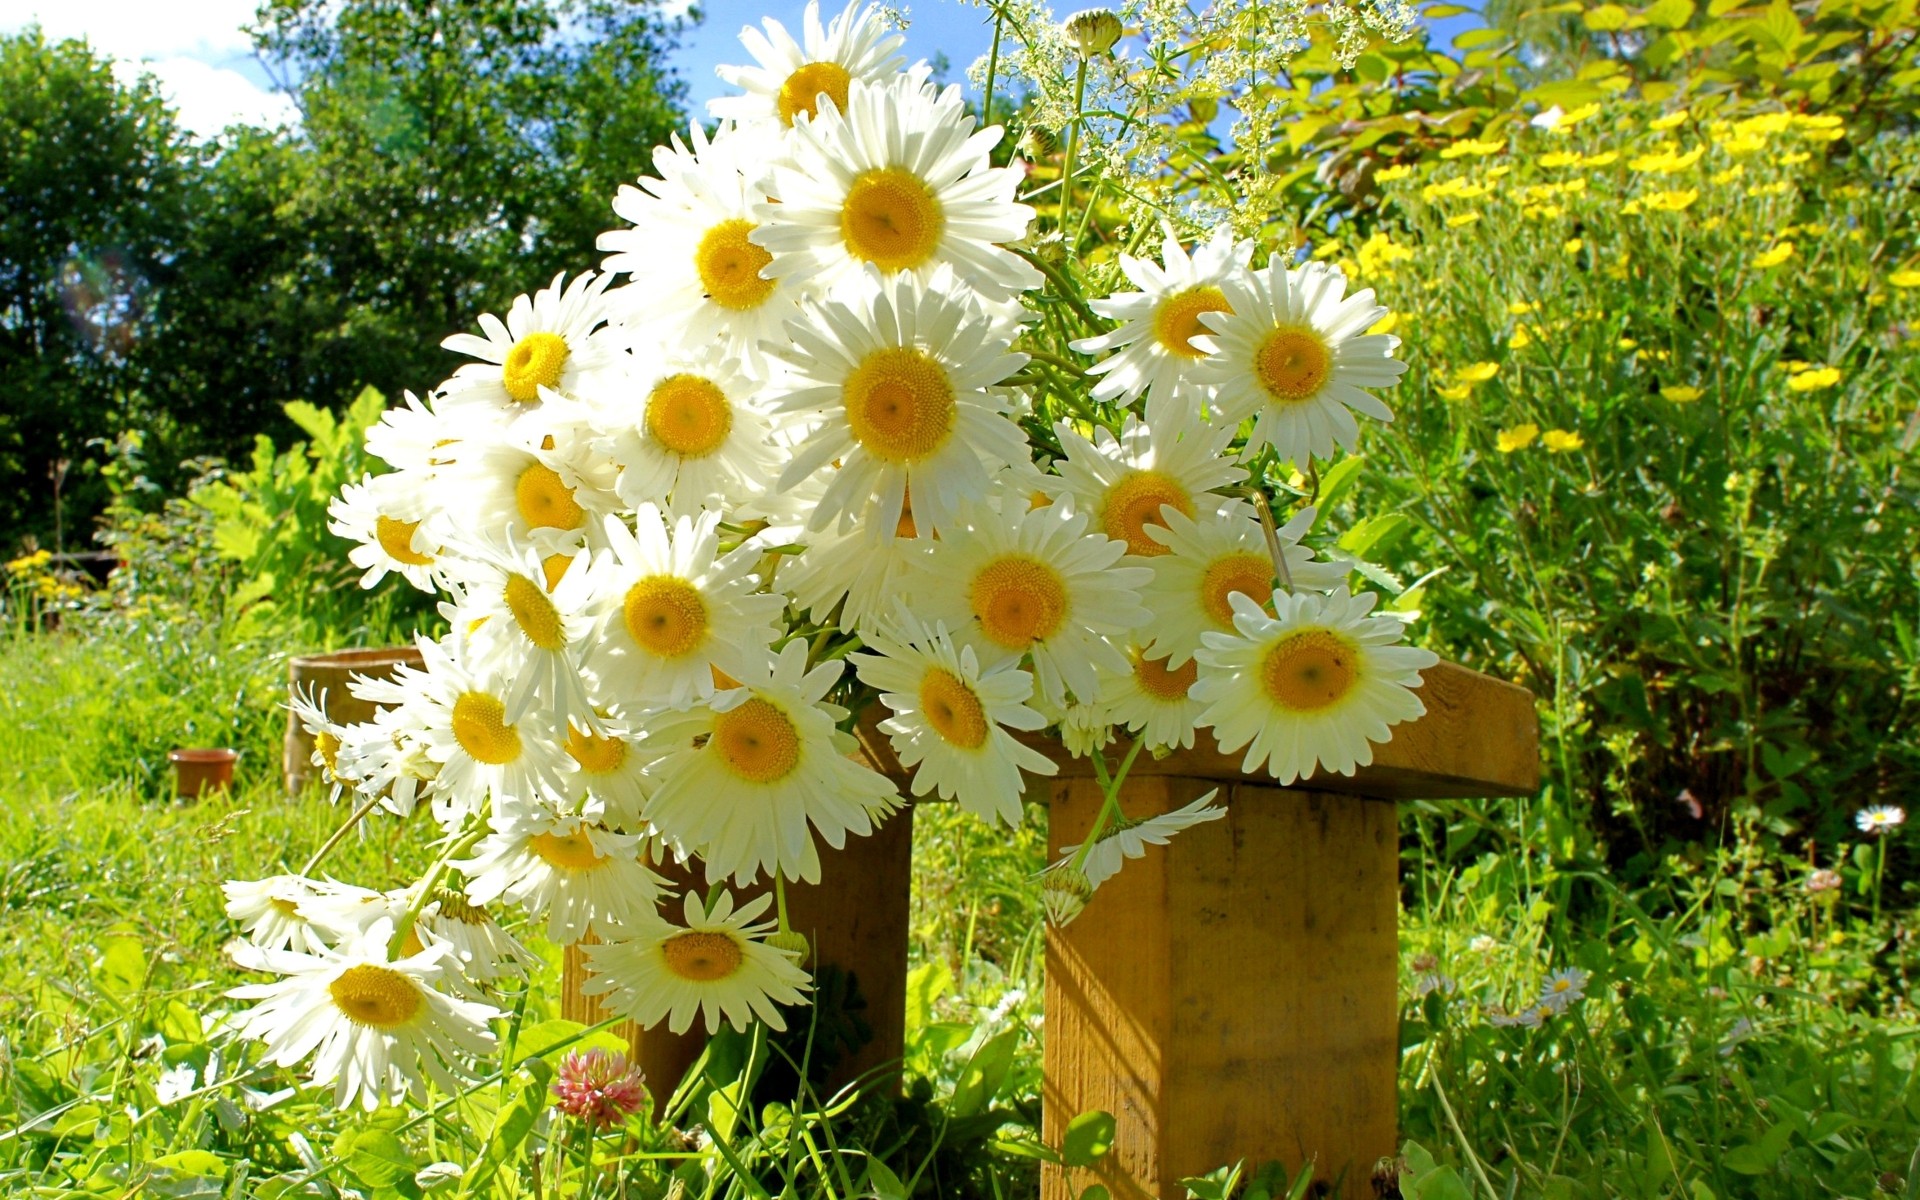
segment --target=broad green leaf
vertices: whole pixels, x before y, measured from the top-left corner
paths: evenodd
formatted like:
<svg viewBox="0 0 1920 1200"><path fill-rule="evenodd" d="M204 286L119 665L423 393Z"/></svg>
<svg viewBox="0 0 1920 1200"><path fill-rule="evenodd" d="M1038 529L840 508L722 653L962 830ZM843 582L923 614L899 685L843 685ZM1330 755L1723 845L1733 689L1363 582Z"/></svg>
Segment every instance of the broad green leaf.
<svg viewBox="0 0 1920 1200"><path fill-rule="evenodd" d="M906 1200L907 1190L896 1174L883 1162L877 1158L869 1157L867 1167L867 1185L872 1194L880 1200Z"/></svg>
<svg viewBox="0 0 1920 1200"><path fill-rule="evenodd" d="M140 939L131 933L111 933L100 939L99 946L101 957L94 970L95 983L106 993L120 1000L129 999L140 990L147 976L147 961Z"/></svg>
<svg viewBox="0 0 1920 1200"><path fill-rule="evenodd" d="M950 1110L956 1117L970 1116L983 1112L997 1095L1011 1068L1019 1036L1018 1030L1009 1029L987 1040L975 1051L956 1084Z"/></svg>
<svg viewBox="0 0 1920 1200"><path fill-rule="evenodd" d="M1079 1114L1071 1120L1064 1134L1061 1146L1061 1156L1066 1165L1076 1167L1089 1167L1108 1154L1112 1148L1116 1131L1116 1118L1106 1111L1094 1110Z"/></svg>
<svg viewBox="0 0 1920 1200"><path fill-rule="evenodd" d="M387 1130L378 1128L366 1128L351 1134L345 1156L349 1170L363 1182L375 1188L393 1187L402 1178L410 1182L418 1167L399 1138Z"/></svg>
<svg viewBox="0 0 1920 1200"><path fill-rule="evenodd" d="M535 1057L547 1057L569 1050L601 1049L610 1053L628 1053L630 1049L626 1041L606 1029L584 1037L580 1036L587 1027L579 1022L561 1019L552 1019L535 1024L522 1030L515 1044L515 1055L518 1060Z"/></svg>
<svg viewBox="0 0 1920 1200"><path fill-rule="evenodd" d="M1604 3L1587 10L1582 15L1582 21L1586 28L1595 32L1607 32L1623 30L1629 27L1632 17L1628 10L1618 4Z"/></svg>
<svg viewBox="0 0 1920 1200"><path fill-rule="evenodd" d="M189 1149L158 1156L152 1160L152 1165L174 1171L184 1175L225 1177L229 1163L218 1155L204 1149Z"/></svg>
<svg viewBox="0 0 1920 1200"><path fill-rule="evenodd" d="M1642 15L1646 22L1669 29L1681 29L1692 19L1694 11L1693 0L1659 0L1642 11Z"/></svg>

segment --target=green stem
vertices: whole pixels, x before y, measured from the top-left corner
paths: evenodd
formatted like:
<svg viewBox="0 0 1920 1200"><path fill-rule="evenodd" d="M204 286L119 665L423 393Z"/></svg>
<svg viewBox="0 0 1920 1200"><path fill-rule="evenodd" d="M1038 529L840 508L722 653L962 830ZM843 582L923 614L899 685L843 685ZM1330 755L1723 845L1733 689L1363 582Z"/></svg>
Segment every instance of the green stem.
<svg viewBox="0 0 1920 1200"><path fill-rule="evenodd" d="M388 956L390 960L399 958L407 936L413 929L425 907L431 900L439 880L449 865L456 857L466 854L486 836L488 829L486 822L476 814L471 820L475 823L435 862L422 879L406 911L397 923L388 944Z"/></svg>
<svg viewBox="0 0 1920 1200"><path fill-rule="evenodd" d="M1874 891L1872 915L1873 922L1877 927L1881 912L1883 878L1886 862L1886 853L1887 837L1883 832L1878 841L1874 883Z"/></svg>
<svg viewBox="0 0 1920 1200"><path fill-rule="evenodd" d="M1064 239L1067 228L1067 218L1071 193L1071 182L1075 167L1075 161L1087 69L1087 59L1083 56L1079 60L1076 72L1074 114L1067 128L1067 143L1062 171L1057 226Z"/></svg>
<svg viewBox="0 0 1920 1200"><path fill-rule="evenodd" d="M1112 822L1125 819L1118 801L1119 791L1144 744L1144 733L1136 737L1118 769L1110 775L1104 757L1097 748L1090 757L1097 781L1102 788L1103 804L1092 828L1076 853L1069 869L1074 872L1081 872L1085 860L1094 844L1098 841Z"/></svg>
<svg viewBox="0 0 1920 1200"><path fill-rule="evenodd" d="M779 932L784 933L790 932L784 888L784 879L782 875L776 872L774 876L774 886Z"/></svg>
<svg viewBox="0 0 1920 1200"><path fill-rule="evenodd" d="M304 878L310 878L313 872L324 859L344 838L383 798L377 795L370 798L352 813L349 817L310 858L302 868L299 874Z"/></svg>
<svg viewBox="0 0 1920 1200"><path fill-rule="evenodd" d="M1003 14L995 7L993 24L994 28L985 82L981 119L982 126L992 123L992 107L997 71L997 62L1003 30Z"/></svg>

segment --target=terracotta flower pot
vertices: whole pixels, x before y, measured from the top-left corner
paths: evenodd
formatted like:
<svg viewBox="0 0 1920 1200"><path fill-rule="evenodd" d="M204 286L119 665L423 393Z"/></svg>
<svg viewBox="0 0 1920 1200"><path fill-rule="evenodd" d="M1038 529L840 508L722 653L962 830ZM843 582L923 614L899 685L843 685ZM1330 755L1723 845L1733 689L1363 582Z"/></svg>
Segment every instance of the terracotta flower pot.
<svg viewBox="0 0 1920 1200"><path fill-rule="evenodd" d="M231 789L234 767L240 752L229 748L197 748L193 749L176 749L169 752L168 759L175 771L177 798L196 799L211 791Z"/></svg>

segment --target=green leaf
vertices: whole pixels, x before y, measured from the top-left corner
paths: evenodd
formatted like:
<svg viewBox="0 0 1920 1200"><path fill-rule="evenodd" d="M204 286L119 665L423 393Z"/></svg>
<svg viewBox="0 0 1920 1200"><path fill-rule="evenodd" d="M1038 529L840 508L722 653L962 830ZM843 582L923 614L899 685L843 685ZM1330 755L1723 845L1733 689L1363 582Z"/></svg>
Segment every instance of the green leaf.
<svg viewBox="0 0 1920 1200"><path fill-rule="evenodd" d="M908 972L907 985L906 1028L910 1030L923 1029L931 1024L934 1004L953 984L952 972L943 959L936 958Z"/></svg>
<svg viewBox="0 0 1920 1200"><path fill-rule="evenodd" d="M1588 30L1595 32L1609 32L1622 30L1628 28L1633 16L1622 6L1610 3L1603 3L1585 11L1582 15L1582 22Z"/></svg>
<svg viewBox="0 0 1920 1200"><path fill-rule="evenodd" d="M185 1175L198 1176L225 1177L228 1167L228 1161L209 1151L201 1149L190 1149L158 1156L152 1160L152 1165Z"/></svg>
<svg viewBox="0 0 1920 1200"><path fill-rule="evenodd" d="M1108 1189L1103 1185L1093 1184L1084 1189L1077 1200L1110 1200L1111 1195Z"/></svg>
<svg viewBox="0 0 1920 1200"><path fill-rule="evenodd" d="M610 1053L630 1053L630 1048L625 1040L606 1030L581 1037L587 1027L579 1022L561 1019L553 1019L537 1023L522 1030L515 1044L516 1060L523 1061L528 1058L550 1057L566 1051L599 1048Z"/></svg>
<svg viewBox="0 0 1920 1200"><path fill-rule="evenodd" d="M1423 10L1423 15L1428 18L1435 19L1463 15L1477 10L1462 5L1447 3L1433 5Z"/></svg>
<svg viewBox="0 0 1920 1200"><path fill-rule="evenodd" d="M1329 509L1339 501L1345 493L1353 487L1366 461L1366 455L1350 455L1335 463L1321 474L1319 491L1315 502L1318 509L1315 522L1316 529L1324 519Z"/></svg>
<svg viewBox="0 0 1920 1200"><path fill-rule="evenodd" d="M402 1178L410 1183L418 1167L399 1138L387 1130L378 1128L366 1128L351 1134L344 1154L349 1170L364 1183L375 1188L394 1187Z"/></svg>
<svg viewBox="0 0 1920 1200"><path fill-rule="evenodd" d="M140 990L147 976L147 962L140 939L131 933L110 933L99 940L101 957L94 969L94 982L107 994L121 1000L129 999Z"/></svg>
<svg viewBox="0 0 1920 1200"><path fill-rule="evenodd" d="M1670 29L1680 29L1687 25L1692 18L1694 11L1693 0L1659 0L1642 11L1642 16L1647 23Z"/></svg>
<svg viewBox="0 0 1920 1200"><path fill-rule="evenodd" d="M1407 515L1397 512L1388 512L1365 518L1342 535L1337 544L1343 550L1357 558L1365 558L1378 548L1382 548L1412 528L1413 522Z"/></svg>
<svg viewBox="0 0 1920 1200"><path fill-rule="evenodd" d="M867 1167L867 1189L880 1200L907 1200L907 1189L895 1173L883 1162L877 1158L869 1157Z"/></svg>
<svg viewBox="0 0 1920 1200"><path fill-rule="evenodd" d="M1804 37L1804 29L1792 7L1783 0L1775 0L1764 15L1746 23L1747 32L1759 43L1790 55Z"/></svg>
<svg viewBox="0 0 1920 1200"><path fill-rule="evenodd" d="M983 1111L998 1094L1011 1068L1019 1036L1018 1030L1009 1029L987 1040L976 1050L956 1083L950 1110L957 1117L971 1116Z"/></svg>
<svg viewBox="0 0 1920 1200"><path fill-rule="evenodd" d="M1761 1175L1769 1172L1777 1158L1777 1153L1769 1154L1763 1146L1756 1144L1749 1144L1732 1148L1725 1153L1721 1161L1726 1168L1747 1175Z"/></svg>
<svg viewBox="0 0 1920 1200"><path fill-rule="evenodd" d="M1092 1165L1111 1151L1116 1132L1116 1118L1106 1111L1094 1110L1079 1114L1070 1121L1062 1140L1061 1155L1067 1166L1086 1167Z"/></svg>

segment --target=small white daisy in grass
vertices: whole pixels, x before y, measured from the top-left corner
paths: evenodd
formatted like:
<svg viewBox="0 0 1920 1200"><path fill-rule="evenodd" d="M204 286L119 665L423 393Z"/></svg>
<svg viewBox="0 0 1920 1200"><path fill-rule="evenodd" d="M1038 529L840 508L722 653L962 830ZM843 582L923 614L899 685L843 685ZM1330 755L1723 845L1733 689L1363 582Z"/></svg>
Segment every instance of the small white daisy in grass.
<svg viewBox="0 0 1920 1200"><path fill-rule="evenodd" d="M629 275L630 282L606 294L620 320L641 334L657 338L669 354L710 347L724 357L739 360L756 376L765 368L761 342L779 339L781 321L792 313L799 288L762 275L773 255L749 239L758 224L751 209L766 197L760 185L768 157L779 149L779 139L723 121L710 137L697 122L689 127L690 146L675 133L672 145L655 148L652 159L656 175L620 188L612 209L633 226L600 234L598 248L611 252L603 269Z"/></svg>
<svg viewBox="0 0 1920 1200"><path fill-rule="evenodd" d="M850 656L862 682L877 690L893 716L879 723L903 765L915 769L911 792L917 797L933 792L979 817L1018 826L1022 818L1023 771L1053 776L1058 768L1050 758L1016 740L1007 730L1039 730L1048 720L1025 703L1032 696L1033 678L1008 657L983 672L972 647L955 647L944 626L925 629L903 607L863 638L875 653Z"/></svg>
<svg viewBox="0 0 1920 1200"><path fill-rule="evenodd" d="M1248 456L1269 443L1280 457L1304 464L1309 456L1328 457L1337 445L1352 451L1359 440L1355 411L1388 423L1393 412L1366 388L1394 386L1407 366L1392 356L1400 341L1394 335L1365 333L1389 311L1375 302L1372 288L1345 297L1346 277L1338 270L1316 261L1291 271L1278 261L1224 285L1231 310L1201 313L1199 319L1209 332L1195 342L1209 353L1197 378L1214 389L1214 402L1229 423L1256 420L1243 453Z"/></svg>
<svg viewBox="0 0 1920 1200"><path fill-rule="evenodd" d="M756 593L760 580L753 570L762 552L757 544L747 543L725 554L719 553L718 512L678 517L670 528L656 507L642 504L631 528L615 518L605 524L610 551L601 559L598 587L605 609L587 664L603 703L616 700L630 710L682 704L715 692L715 670L737 679L764 674L776 623L786 607L783 596Z"/></svg>
<svg viewBox="0 0 1920 1200"><path fill-rule="evenodd" d="M1122 675L1104 676L1099 701L1114 722L1142 735L1149 749L1192 748L1199 716L1206 706L1189 694L1198 676L1198 663L1191 659L1179 667L1169 667L1166 658L1152 658L1136 645L1128 650L1132 670Z"/></svg>
<svg viewBox="0 0 1920 1200"><path fill-rule="evenodd" d="M1883 835L1904 824L1907 817L1903 807L1888 805L1881 805L1863 809L1856 813L1855 822L1857 827L1861 832L1871 835Z"/></svg>
<svg viewBox="0 0 1920 1200"><path fill-rule="evenodd" d="M1143 858L1149 845L1168 845L1174 835L1194 825L1225 817L1226 808L1211 804L1219 794L1216 787L1185 806L1150 818L1118 820L1108 826L1080 862L1080 869L1089 884L1095 889L1121 870L1124 860ZM1063 847L1060 858L1051 869L1070 870L1081 849L1080 844Z"/></svg>
<svg viewBox="0 0 1920 1200"><path fill-rule="evenodd" d="M455 601L441 607L453 629L471 631L466 643L467 657L477 670L494 670L511 680L505 719L516 724L537 704L557 722L597 723L577 662L596 621L589 609L596 598L589 554L554 555L515 541L510 532L503 544L489 536L454 538L458 551L450 556L444 574Z"/></svg>
<svg viewBox="0 0 1920 1200"><path fill-rule="evenodd" d="M616 476L611 464L584 453L585 448L572 442L553 448L476 430L476 436L460 445L457 460L436 475L430 488L437 506L473 535L486 534L531 543L550 553L569 540L596 543L603 518L622 507L612 487Z"/></svg>
<svg viewBox="0 0 1920 1200"><path fill-rule="evenodd" d="M322 953L333 943L324 924L316 925L311 912L302 909L318 899L344 893L378 895L355 887L331 881L312 880L296 875L278 875L255 881L228 881L222 884L226 915L240 926L250 943L262 949Z"/></svg>
<svg viewBox="0 0 1920 1200"><path fill-rule="evenodd" d="M424 672L402 671L395 682L406 685L405 699L396 710L399 732L418 741L438 768L435 774L436 813L481 811L491 795L531 802L542 796L562 797L570 793L575 764L566 756L550 713L535 707L515 721L508 718L508 701L515 679L497 664L485 668L470 660L463 634L456 632L439 641L416 638L424 659Z"/></svg>
<svg viewBox="0 0 1920 1200"><path fill-rule="evenodd" d="M723 1022L743 1033L756 1018L777 1032L787 1027L779 1006L804 1004L811 986L807 973L786 954L765 942L775 922L759 920L774 900L768 893L736 909L731 892L719 889L709 910L691 889L684 895L682 926L655 917L635 924L604 942L583 947L590 976L582 991L602 998L606 1008L649 1028L665 1023L673 1033L686 1033L698 1015L707 1033L717 1033Z"/></svg>
<svg viewBox="0 0 1920 1200"><path fill-rule="evenodd" d="M225 993L232 998L259 1002L232 1019L240 1035L264 1043L267 1061L289 1068L311 1058L310 1085L333 1088L337 1107L362 1106L367 1112L408 1096L423 1100L428 1079L445 1094L458 1091L473 1071L473 1062L493 1053L495 1040L487 1022L504 1014L493 1007L448 994L453 948L440 944L390 962L386 957L392 924L380 920L355 942L339 949L303 953L232 943L227 954L242 968L280 975L274 982L244 985Z"/></svg>
<svg viewBox="0 0 1920 1200"><path fill-rule="evenodd" d="M836 623L844 629L861 630L890 611L916 561L931 551L932 539L918 537L910 493L903 499L903 509L890 535L866 522L843 532L832 528L804 535L804 550L779 561L775 583L820 624Z"/></svg>
<svg viewBox="0 0 1920 1200"><path fill-rule="evenodd" d="M773 254L767 273L803 286L828 289L872 266L884 274L911 273L926 277L943 263L952 265L967 286L994 300L1005 299L1041 285L1041 273L1004 246L1026 236L1034 209L1014 199L1024 175L1018 170L990 165L989 152L1004 133L998 125L976 133L958 85L939 90L920 73L908 73L881 85L853 81L843 108L828 108L794 126L787 156L774 164L767 184L768 202L755 206L753 241Z"/></svg>
<svg viewBox="0 0 1920 1200"><path fill-rule="evenodd" d="M1264 602L1276 588L1275 566L1263 528L1243 504L1219 513L1195 521L1176 511L1166 516L1163 524L1147 529L1148 536L1163 544L1168 552L1147 563L1154 575L1141 594L1154 619L1145 632L1148 653L1176 669L1182 667L1199 647L1206 632L1230 633L1234 630L1231 596L1237 593ZM1293 591L1333 589L1348 576L1345 567L1315 560L1312 551L1298 541L1312 527L1316 511L1309 506L1276 530Z"/></svg>
<svg viewBox="0 0 1920 1200"><path fill-rule="evenodd" d="M620 467L614 490L629 508L652 502L671 516L695 515L704 507L727 512L764 491L788 460L785 446L773 438L771 421L760 405L761 384L742 371L738 360L712 348L683 359L660 358L638 363L631 376L632 387L617 406L610 405L598 427L613 432L600 434L594 444Z"/></svg>
<svg viewBox="0 0 1920 1200"><path fill-rule="evenodd" d="M460 367L441 387L437 410L450 417L465 406L478 404L505 415L540 402L542 388L571 397L590 384L598 372L617 370L624 355L607 322L607 307L603 294L612 276L586 272L566 285L564 271L545 289L515 298L504 321L488 312L477 318L485 337L464 333L449 336L441 343L444 348L483 361Z"/></svg>
<svg viewBox="0 0 1920 1200"><path fill-rule="evenodd" d="M1543 982L1539 1004L1563 1013L1573 1004L1585 998L1585 990L1590 978L1589 972L1576 967L1568 967L1553 973Z"/></svg>
<svg viewBox="0 0 1920 1200"><path fill-rule="evenodd" d="M581 811L620 831L638 833L645 830L644 808L651 786L645 771L654 753L648 737L634 722L612 718L602 712L598 714L599 731L584 723L569 723L564 749L579 767L574 782Z"/></svg>
<svg viewBox="0 0 1920 1200"><path fill-rule="evenodd" d="M1068 497L1047 505L1029 510L1015 498L1002 513L978 504L963 513L963 531L938 541L907 584L910 602L921 619L944 624L962 644L973 646L986 662L1030 656L1040 696L1054 706L1064 706L1068 692L1086 701L1098 696L1098 671L1125 672L1127 659L1108 637L1125 637L1151 620L1137 592L1152 578L1146 568L1117 566L1127 546L1092 530Z"/></svg>
<svg viewBox="0 0 1920 1200"><path fill-rule="evenodd" d="M549 941L568 945L592 932L607 937L615 927L652 915L663 881L639 860L639 836L617 833L579 817L558 815L532 806L518 806L513 813L492 817L491 832L475 849L473 857L452 863L469 878L464 892L470 904L485 905L499 899L522 908L532 917L546 917L544 929Z"/></svg>
<svg viewBox="0 0 1920 1200"><path fill-rule="evenodd" d="M807 670L807 642L795 638L768 664L735 677L737 685L690 709L657 711L646 719L649 736L680 748L666 754L649 770L656 783L647 813L656 832L669 841L678 857L702 857L710 885L728 877L745 886L764 872L817 883L821 873L815 835L837 850L849 835L866 836L899 805L892 782L848 757L857 747L852 737L835 727L848 716L845 709L823 699L844 672L844 661L831 661Z"/></svg>
<svg viewBox="0 0 1920 1200"><path fill-rule="evenodd" d="M1071 342L1071 349L1086 355L1118 350L1089 369L1088 374L1102 376L1092 391L1093 398L1129 405L1145 394L1151 417L1167 411L1201 413L1208 398L1205 388L1195 382L1197 369L1207 353L1193 341L1211 331L1199 321L1204 312L1232 313L1224 287L1230 282L1244 280L1249 270L1252 243L1233 238L1231 227L1221 226L1189 256L1170 227L1165 233L1161 264L1124 254L1119 257L1121 271L1139 290L1088 301L1094 312L1121 325L1106 334Z"/></svg>
<svg viewBox="0 0 1920 1200"><path fill-rule="evenodd" d="M907 61L899 52L905 37L888 29L875 8L852 3L823 27L818 0L809 0L803 15L802 38L798 41L774 18L762 18L762 31L746 25L739 35L743 45L756 61L756 66L718 66L715 71L723 81L745 94L710 99L707 109L712 116L743 121L776 121L790 127L800 118L816 116L823 94L835 108L846 109L851 82L884 83L900 72Z"/></svg>
<svg viewBox="0 0 1920 1200"><path fill-rule="evenodd" d="M1199 651L1200 677L1191 694L1208 705L1201 722L1213 728L1221 751L1231 753L1248 746L1242 768L1248 774L1263 767L1284 786L1323 769L1348 776L1373 760L1373 744L1389 740L1391 725L1421 717L1426 709L1414 690L1421 685L1420 670L1437 664L1438 656L1423 648L1399 645L1407 626L1397 618L1369 615L1379 597L1373 592L1354 597L1342 587L1329 595L1272 593L1271 616L1244 593L1233 592L1234 633L1207 632Z"/></svg>
<svg viewBox="0 0 1920 1200"><path fill-rule="evenodd" d="M1189 518L1212 517L1228 502L1212 490L1229 485L1244 475L1244 469L1225 451L1236 430L1229 423L1205 424L1193 416L1169 411L1146 423L1128 412L1118 439L1106 427L1097 428L1091 443L1068 421L1062 419L1055 427L1065 458L1055 464L1066 489L1106 536L1126 544L1128 555L1141 559L1169 554L1168 545L1147 533L1147 526L1165 527L1162 509L1168 507Z"/></svg>
<svg viewBox="0 0 1920 1200"><path fill-rule="evenodd" d="M914 523L921 536L938 536L951 526L958 505L986 496L993 472L1029 454L1023 433L1007 414L1006 397L992 387L1027 363L1027 355L1010 352L1013 329L989 316L944 267L925 282L905 273L888 279L868 270L835 295L802 305L803 316L788 323L789 345L771 349L793 368L775 407L813 426L775 485L783 490L818 475L827 485L806 524L813 531L869 519L879 529L895 526L911 488Z"/></svg>
<svg viewBox="0 0 1920 1200"><path fill-rule="evenodd" d="M390 573L399 574L420 591L433 592L436 588L434 571L441 540L426 526L438 510L431 504L431 492L421 477L402 472L378 476L366 475L358 484L346 484L328 506L328 532L357 543L347 556L352 565L363 570L360 586L371 589Z"/></svg>

